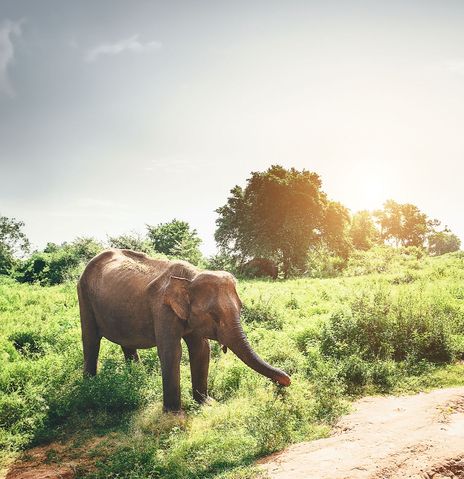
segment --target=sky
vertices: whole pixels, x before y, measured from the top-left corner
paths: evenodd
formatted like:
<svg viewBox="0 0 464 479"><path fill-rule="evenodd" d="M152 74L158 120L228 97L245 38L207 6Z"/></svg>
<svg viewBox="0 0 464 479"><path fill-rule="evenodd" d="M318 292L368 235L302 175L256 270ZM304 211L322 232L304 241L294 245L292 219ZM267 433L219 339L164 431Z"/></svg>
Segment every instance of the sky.
<svg viewBox="0 0 464 479"><path fill-rule="evenodd" d="M430 217L438 219L464 240L463 188L464 170L464 2L460 0L320 1L273 0L235 1L124 1L0 0L0 215L22 219L33 246L40 249L49 241L60 243L81 236L105 237L135 231L143 233L147 224L155 225L176 218L188 221L203 240L203 253L214 254L215 209L225 204L230 190L236 184L244 186L252 171L263 171L273 164L313 171L320 174L326 194L352 210L377 209L388 199L415 204Z"/></svg>

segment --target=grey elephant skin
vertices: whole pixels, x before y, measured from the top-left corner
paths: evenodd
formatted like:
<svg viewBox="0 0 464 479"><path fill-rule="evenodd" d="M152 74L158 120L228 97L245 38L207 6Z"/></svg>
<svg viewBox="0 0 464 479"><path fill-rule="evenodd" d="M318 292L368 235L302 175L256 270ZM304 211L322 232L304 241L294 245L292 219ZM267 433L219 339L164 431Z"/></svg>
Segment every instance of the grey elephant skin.
<svg viewBox="0 0 464 479"><path fill-rule="evenodd" d="M157 346L161 366L163 389L163 403L165 411L179 411L181 407L180 396L180 378L181 340L186 342L189 354L193 394L194 399L201 403L208 399L207 381L210 357L209 339L218 341L224 349L229 348L247 365L259 373L284 386L290 385L290 377L284 372L271 366L260 358L251 348L240 323L241 302L236 290L236 280L230 273L219 271L202 271L186 262L150 258L144 254L128 250L111 249L103 252L92 259L86 267L78 283L78 290L84 358L84 373L91 375L96 375L100 342L103 337L121 346L127 360L138 360L137 350Z"/></svg>
<svg viewBox="0 0 464 479"><path fill-rule="evenodd" d="M255 277L269 277L273 279L277 279L278 275L278 268L275 263L271 260L266 258L255 258L242 265L241 272L245 275L252 278Z"/></svg>

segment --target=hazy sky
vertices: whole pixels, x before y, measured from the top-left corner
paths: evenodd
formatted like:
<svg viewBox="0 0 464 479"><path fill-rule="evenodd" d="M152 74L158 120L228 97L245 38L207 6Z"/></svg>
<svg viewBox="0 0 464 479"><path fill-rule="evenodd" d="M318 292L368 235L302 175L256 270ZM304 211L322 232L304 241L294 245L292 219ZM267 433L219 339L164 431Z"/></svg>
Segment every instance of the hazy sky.
<svg viewBox="0 0 464 479"><path fill-rule="evenodd" d="M27 233L36 247L89 235L101 238L134 230L144 232L144 225L168 221L175 217L189 221L204 239L204 252L214 252L215 209L224 204L233 185L245 184L250 172L265 169L274 163L316 171L322 178L324 191L353 210L379 208L387 198L414 203L430 216L440 219L464 240L463 186L464 173L464 0L368 1L190 1L180 2L128 1L0 0L0 214L25 220Z"/></svg>

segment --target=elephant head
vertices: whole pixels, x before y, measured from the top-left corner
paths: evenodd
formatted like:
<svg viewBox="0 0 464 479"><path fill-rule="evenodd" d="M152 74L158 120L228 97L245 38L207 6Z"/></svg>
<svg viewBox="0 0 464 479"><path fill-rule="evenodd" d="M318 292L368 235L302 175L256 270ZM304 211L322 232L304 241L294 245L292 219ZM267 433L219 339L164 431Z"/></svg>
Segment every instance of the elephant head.
<svg viewBox="0 0 464 479"><path fill-rule="evenodd" d="M261 359L252 349L247 339L240 322L240 313L242 304L236 290L236 280L230 273L205 271L196 275L192 280L171 276L165 294L164 302L169 305L178 317L187 322L192 330L204 337L218 341L223 347L228 348L236 354L245 364L259 373L285 386L289 386L291 382L290 377L283 371L273 367Z"/></svg>

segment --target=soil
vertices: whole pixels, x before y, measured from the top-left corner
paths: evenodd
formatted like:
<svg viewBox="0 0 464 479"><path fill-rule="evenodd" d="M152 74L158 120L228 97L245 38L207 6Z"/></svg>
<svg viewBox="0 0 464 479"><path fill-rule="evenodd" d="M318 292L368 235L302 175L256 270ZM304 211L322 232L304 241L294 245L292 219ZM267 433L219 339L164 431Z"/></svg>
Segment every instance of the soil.
<svg viewBox="0 0 464 479"><path fill-rule="evenodd" d="M20 458L9 466L5 476L0 473L0 477L7 479L72 479L84 472L92 472L95 468L95 462L99 459L111 453L111 450L113 438L111 434L103 437L92 437L79 444L71 442L56 442L30 449L24 452Z"/></svg>
<svg viewBox="0 0 464 479"><path fill-rule="evenodd" d="M272 479L413 479L464 479L464 387L437 390L412 396L389 397L370 397L362 399L355 403L353 412L344 418L337 424L331 437L310 442L297 444L260 462L265 473Z"/></svg>

